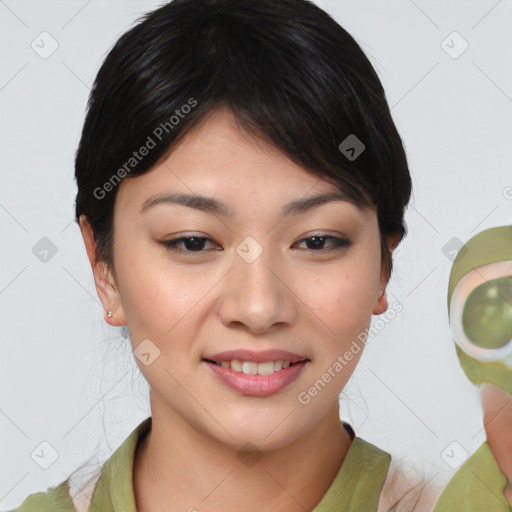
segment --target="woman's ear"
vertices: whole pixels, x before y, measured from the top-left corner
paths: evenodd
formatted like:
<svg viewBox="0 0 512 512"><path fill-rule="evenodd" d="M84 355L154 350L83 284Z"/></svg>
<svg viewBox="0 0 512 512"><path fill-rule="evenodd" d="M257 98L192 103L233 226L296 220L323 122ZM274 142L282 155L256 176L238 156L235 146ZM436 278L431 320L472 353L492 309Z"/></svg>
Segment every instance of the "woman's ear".
<svg viewBox="0 0 512 512"><path fill-rule="evenodd" d="M387 298L385 294L385 288L381 289L373 310L372 313L374 315L379 315L383 313L387 310L389 305L388 304Z"/></svg>
<svg viewBox="0 0 512 512"><path fill-rule="evenodd" d="M399 232L397 232L393 234L386 237L386 240L389 248L391 252L393 252L400 242L402 238L402 234Z"/></svg>
<svg viewBox="0 0 512 512"><path fill-rule="evenodd" d="M104 309L104 315L106 322L113 326L121 326L126 324L125 315L122 307L120 294L116 285L114 277L105 262L96 260L96 243L92 229L85 215L81 215L79 219L79 225L93 273L97 292ZM111 317L107 316L108 310L112 313Z"/></svg>
<svg viewBox="0 0 512 512"><path fill-rule="evenodd" d="M386 288L389 278L389 269L386 268L383 263L381 267L380 284L379 293L373 308L372 315L379 315L383 313L387 310L389 305L387 299L385 292ZM401 233L398 232L393 234L386 237L386 242L390 252L391 252L391 255L400 242L402 237Z"/></svg>

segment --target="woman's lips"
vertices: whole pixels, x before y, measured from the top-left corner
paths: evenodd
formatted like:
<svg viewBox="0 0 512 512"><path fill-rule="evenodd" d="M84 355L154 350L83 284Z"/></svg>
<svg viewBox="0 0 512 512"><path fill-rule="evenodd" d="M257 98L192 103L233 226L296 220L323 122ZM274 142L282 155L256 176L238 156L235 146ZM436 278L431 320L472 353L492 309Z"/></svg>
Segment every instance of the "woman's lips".
<svg viewBox="0 0 512 512"><path fill-rule="evenodd" d="M235 371L230 368L223 367L218 365L213 362L203 359L202 362L225 384L236 391L248 396L255 396L266 397L277 393L296 380L305 367L311 361L307 360L294 363L287 367L268 375L250 374Z"/></svg>
<svg viewBox="0 0 512 512"><path fill-rule="evenodd" d="M236 349L210 355L203 354L203 359L219 362L224 361L240 360L260 363L270 361L275 361L279 360L288 361L294 363L308 358L306 356L288 351L278 349L264 350L258 350L258 351L243 349Z"/></svg>

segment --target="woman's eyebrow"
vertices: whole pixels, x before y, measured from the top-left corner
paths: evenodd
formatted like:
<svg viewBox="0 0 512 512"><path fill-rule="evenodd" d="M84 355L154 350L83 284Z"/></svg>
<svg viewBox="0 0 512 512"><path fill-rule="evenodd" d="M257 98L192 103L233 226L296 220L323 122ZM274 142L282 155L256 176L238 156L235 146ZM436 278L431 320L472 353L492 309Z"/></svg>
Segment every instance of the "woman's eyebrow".
<svg viewBox="0 0 512 512"><path fill-rule="evenodd" d="M140 210L141 213L159 204L177 205L182 205L208 213L224 216L232 217L234 213L230 207L214 198L202 195L182 193L166 193L161 195L153 196L144 202ZM326 203L334 201L338 201L353 202L344 192L338 191L317 194L294 200L284 205L281 211L281 216L296 215Z"/></svg>

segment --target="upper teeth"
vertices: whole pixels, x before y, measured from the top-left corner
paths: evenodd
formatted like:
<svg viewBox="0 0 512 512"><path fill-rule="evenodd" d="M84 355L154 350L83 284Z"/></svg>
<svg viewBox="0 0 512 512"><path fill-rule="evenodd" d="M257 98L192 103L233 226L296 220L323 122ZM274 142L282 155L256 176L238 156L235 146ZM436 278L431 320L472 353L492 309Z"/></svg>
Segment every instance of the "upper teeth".
<svg viewBox="0 0 512 512"><path fill-rule="evenodd" d="M266 375L271 374L275 371L278 371L291 365L290 361L283 361L281 360L259 363L247 361L235 360L230 361L221 361L220 365L227 368L229 367L236 372L242 372L246 374L253 374Z"/></svg>

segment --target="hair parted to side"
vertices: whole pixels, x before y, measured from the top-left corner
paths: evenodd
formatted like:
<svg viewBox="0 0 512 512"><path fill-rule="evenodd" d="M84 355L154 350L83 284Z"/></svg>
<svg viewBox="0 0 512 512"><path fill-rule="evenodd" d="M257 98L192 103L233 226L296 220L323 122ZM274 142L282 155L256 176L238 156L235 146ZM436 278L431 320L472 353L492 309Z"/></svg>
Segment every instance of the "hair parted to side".
<svg viewBox="0 0 512 512"><path fill-rule="evenodd" d="M390 277L392 270L392 258L384 239L389 235L406 236L404 213L409 200L412 186L404 147L391 116L382 85L370 62L354 39L324 11L308 0L174 0L140 17L136 25L120 37L102 63L90 93L85 121L75 160L75 175L78 187L75 206L76 222L83 213L91 225L97 245L96 256L115 273L112 248L114 204L119 181L145 173L168 156L175 144L217 107L226 106L231 109L241 129L274 145L309 172L333 183L345 192L355 204L376 208L380 230L382 258ZM352 161L337 148L352 133L365 145L364 151ZM144 157L134 161L133 152L144 146L149 147L153 146Z"/></svg>

